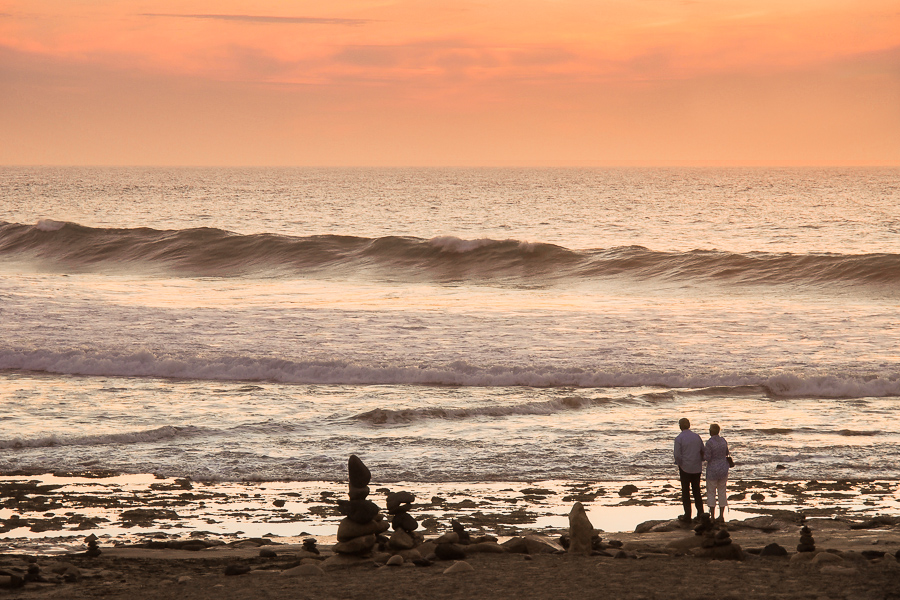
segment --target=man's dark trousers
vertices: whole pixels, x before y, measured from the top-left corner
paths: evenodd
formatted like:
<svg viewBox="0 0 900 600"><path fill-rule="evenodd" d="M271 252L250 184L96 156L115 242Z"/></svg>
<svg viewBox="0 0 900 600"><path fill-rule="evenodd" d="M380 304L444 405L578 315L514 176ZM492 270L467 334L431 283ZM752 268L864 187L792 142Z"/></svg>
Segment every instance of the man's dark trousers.
<svg viewBox="0 0 900 600"><path fill-rule="evenodd" d="M700 485L701 473L688 473L679 468L682 496L682 501L684 508L684 513L689 519L691 516L691 507L690 494L692 491L697 511L697 516L703 515L703 503L701 495Z"/></svg>

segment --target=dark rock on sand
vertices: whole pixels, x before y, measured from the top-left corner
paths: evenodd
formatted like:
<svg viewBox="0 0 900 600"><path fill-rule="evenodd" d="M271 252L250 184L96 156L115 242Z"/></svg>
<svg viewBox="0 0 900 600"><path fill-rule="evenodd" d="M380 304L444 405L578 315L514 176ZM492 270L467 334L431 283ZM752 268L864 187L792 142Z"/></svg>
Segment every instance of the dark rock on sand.
<svg viewBox="0 0 900 600"><path fill-rule="evenodd" d="M273 501L273 505L276 507L280 508L285 506L286 502L285 500L281 499L277 499Z"/></svg>
<svg viewBox="0 0 900 600"><path fill-rule="evenodd" d="M230 564L225 567L224 572L225 576L231 576L242 575L250 572L252 570L249 566L241 564Z"/></svg>
<svg viewBox="0 0 900 600"><path fill-rule="evenodd" d="M440 543L435 549L435 555L441 560L461 560L465 559L466 555L465 551L461 545L449 543Z"/></svg>
<svg viewBox="0 0 900 600"><path fill-rule="evenodd" d="M584 555L590 555L593 549L592 540L594 533L594 529L589 519L583 506L580 502L575 502L568 516L569 526L568 544L564 545L569 553Z"/></svg>
<svg viewBox="0 0 900 600"><path fill-rule="evenodd" d="M456 520L451 520L451 526L453 530L459 537L459 542L463 544L467 544L471 541L471 537L469 532Z"/></svg>
<svg viewBox="0 0 900 600"><path fill-rule="evenodd" d="M760 551L759 555L763 556L784 557L788 555L788 551L782 546L776 543L771 543L766 546Z"/></svg>

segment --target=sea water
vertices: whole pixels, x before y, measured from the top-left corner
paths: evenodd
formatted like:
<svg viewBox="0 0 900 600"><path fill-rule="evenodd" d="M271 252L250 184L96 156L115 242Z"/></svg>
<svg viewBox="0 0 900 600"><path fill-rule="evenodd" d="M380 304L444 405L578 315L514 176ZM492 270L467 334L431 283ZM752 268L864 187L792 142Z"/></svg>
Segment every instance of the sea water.
<svg viewBox="0 0 900 600"><path fill-rule="evenodd" d="M738 463L732 479L900 479L900 169L122 169L0 168L0 472L85 472L150 473L208 481L343 481L349 453L361 456L378 481L461 482L569 480L612 481L675 479L671 443L684 416L705 439L709 423L719 423Z"/></svg>

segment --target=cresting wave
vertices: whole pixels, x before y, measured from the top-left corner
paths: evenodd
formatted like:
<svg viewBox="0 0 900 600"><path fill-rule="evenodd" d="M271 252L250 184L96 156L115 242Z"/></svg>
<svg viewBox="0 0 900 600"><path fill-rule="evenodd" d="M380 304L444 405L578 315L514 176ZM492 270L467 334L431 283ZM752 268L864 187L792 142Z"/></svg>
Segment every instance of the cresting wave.
<svg viewBox="0 0 900 600"><path fill-rule="evenodd" d="M615 371L587 367L573 368L534 365L474 365L464 361L415 366L403 364L390 365L358 363L344 360L308 361L246 356L227 356L215 357L156 354L148 351L132 353L77 350L61 351L7 348L0 350L0 369L94 376L149 377L222 381L257 381L304 384L387 385L442 385L488 387L574 387L578 388L659 387L686 389L690 395L714 397L733 389L740 395L747 395L751 386L755 386L759 394L779 398L802 397L838 398L886 397L900 396L900 374L878 377L862 377L826 375L806 376L784 373L753 375L712 373L705 375L687 375L675 372ZM645 401L665 400L658 394L649 394Z"/></svg>
<svg viewBox="0 0 900 600"><path fill-rule="evenodd" d="M355 415L355 419L375 425L389 424L402 424L427 419L464 419L482 416L497 417L520 415L547 415L568 410L577 410L608 402L608 399L597 398L593 399L572 396L563 399L538 402L531 402L513 405L484 406L469 408L446 408L390 409L379 408Z"/></svg>
<svg viewBox="0 0 900 600"><path fill-rule="evenodd" d="M69 437L54 435L50 435L34 438L22 438L0 439L0 448L5 450L14 449L67 446L92 446L112 444L126 444L152 442L172 439L178 437L192 437L200 434L202 429L191 426L177 427L173 426L164 426L150 430L122 433Z"/></svg>
<svg viewBox="0 0 900 600"><path fill-rule="evenodd" d="M288 277L357 275L443 282L464 280L547 284L568 279L582 280L616 276L649 279L721 281L731 283L782 284L786 283L900 285L900 254L800 254L755 252L742 254L720 251L660 252L636 245L592 250L573 250L547 243L487 239L465 240L449 236L430 239L394 236L371 238L336 235L297 237L269 234L242 235L208 227L167 231L146 228L126 229L94 228L44 219L34 226L0 222L0 259L31 264L35 268L66 272L114 272L139 268L147 273L203 277L272 276Z"/></svg>

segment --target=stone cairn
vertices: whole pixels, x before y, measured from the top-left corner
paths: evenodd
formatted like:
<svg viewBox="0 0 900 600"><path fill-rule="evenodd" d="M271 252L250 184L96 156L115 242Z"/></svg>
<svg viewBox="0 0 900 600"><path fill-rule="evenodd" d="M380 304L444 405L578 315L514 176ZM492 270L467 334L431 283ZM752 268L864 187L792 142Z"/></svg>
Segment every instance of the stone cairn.
<svg viewBox="0 0 900 600"><path fill-rule="evenodd" d="M388 530L390 526L380 513L379 507L368 499L369 489L368 485L371 479L371 472L356 455L350 455L348 462L349 486L349 500L338 500L339 511L346 517L339 524L337 536L338 543L334 545L333 551L340 554L359 555L369 554L375 546L379 535Z"/></svg>
<svg viewBox="0 0 900 600"><path fill-rule="evenodd" d="M98 539L96 535L92 534L85 538L85 540L88 548L85 554L90 557L95 557L100 555L101 551L98 545Z"/></svg>
<svg viewBox="0 0 900 600"><path fill-rule="evenodd" d="M413 549L423 541L423 536L417 530L419 526L418 522L409 513L416 496L406 491L389 492L386 497L387 512L392 515L391 524L393 532L387 544L390 550L400 551Z"/></svg>
<svg viewBox="0 0 900 600"><path fill-rule="evenodd" d="M800 539L797 548L797 552L811 552L815 551L815 543L810 528L804 525L800 530Z"/></svg>

